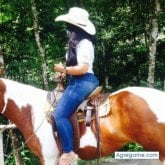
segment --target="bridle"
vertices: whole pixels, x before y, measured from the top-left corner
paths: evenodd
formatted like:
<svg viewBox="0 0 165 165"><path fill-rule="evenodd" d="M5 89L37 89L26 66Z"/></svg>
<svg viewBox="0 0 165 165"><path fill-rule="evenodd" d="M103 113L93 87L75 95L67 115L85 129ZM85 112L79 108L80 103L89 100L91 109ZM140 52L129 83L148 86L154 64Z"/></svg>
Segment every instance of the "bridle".
<svg viewBox="0 0 165 165"><path fill-rule="evenodd" d="M1 112L0 113L3 114L4 114L4 113L6 110L8 101L7 97L4 96L4 106Z"/></svg>

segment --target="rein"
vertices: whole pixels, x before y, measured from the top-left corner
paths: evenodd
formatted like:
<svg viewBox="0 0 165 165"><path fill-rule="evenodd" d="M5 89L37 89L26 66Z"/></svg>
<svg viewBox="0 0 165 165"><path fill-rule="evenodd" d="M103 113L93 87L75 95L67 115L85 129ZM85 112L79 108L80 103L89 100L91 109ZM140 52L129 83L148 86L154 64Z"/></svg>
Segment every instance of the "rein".
<svg viewBox="0 0 165 165"><path fill-rule="evenodd" d="M1 112L1 114L5 114L4 113L6 110L7 105L8 101L7 97L4 97L4 106Z"/></svg>
<svg viewBox="0 0 165 165"><path fill-rule="evenodd" d="M46 114L37 128L34 132L23 144L23 146L19 147L18 149L19 151L21 147L22 148L24 146L26 145L24 144L27 144L31 139L34 135L39 129L42 125L45 119L46 119ZM50 110L54 103L57 102L56 98L56 94L55 96L55 99L53 103L49 106L49 110ZM57 90L57 95L59 91L60 93L61 91L57 89L56 92Z"/></svg>
<svg viewBox="0 0 165 165"><path fill-rule="evenodd" d="M101 157L100 144L100 133L99 122L98 107L98 100L97 99L99 98L97 98L94 103L95 105L96 110L95 113L96 111L95 118L96 116L95 122L96 132L97 146L96 153L97 161L97 165L99 165L99 158Z"/></svg>

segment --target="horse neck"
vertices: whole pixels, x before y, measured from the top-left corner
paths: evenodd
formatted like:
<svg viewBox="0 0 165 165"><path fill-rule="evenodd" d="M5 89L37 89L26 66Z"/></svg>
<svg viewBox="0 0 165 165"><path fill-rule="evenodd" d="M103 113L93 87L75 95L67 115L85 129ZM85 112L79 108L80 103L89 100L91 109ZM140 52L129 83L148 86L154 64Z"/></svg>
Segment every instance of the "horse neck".
<svg viewBox="0 0 165 165"><path fill-rule="evenodd" d="M4 111L3 115L13 122L16 126L22 130L26 128L29 128L30 125L31 127L35 121L40 122L40 117L44 117L44 112L43 108L45 104L45 101L47 92L43 90L32 87L11 81L7 80L8 81L4 80L2 82L0 81L0 108L1 114L3 109ZM2 87L4 87L4 90L1 88Z"/></svg>
<svg viewBox="0 0 165 165"><path fill-rule="evenodd" d="M21 108L22 109L18 108L18 107L11 99L10 101L9 99L8 104L5 111L4 116L10 120L12 122L21 130L29 128L30 125L32 125L32 115L31 106L29 105L27 105Z"/></svg>

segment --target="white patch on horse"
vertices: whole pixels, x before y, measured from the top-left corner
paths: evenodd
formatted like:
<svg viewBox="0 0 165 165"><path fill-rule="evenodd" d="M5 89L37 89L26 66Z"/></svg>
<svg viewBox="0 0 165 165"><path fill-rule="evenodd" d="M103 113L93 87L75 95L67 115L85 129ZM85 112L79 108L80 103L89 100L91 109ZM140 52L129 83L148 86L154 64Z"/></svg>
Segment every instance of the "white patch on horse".
<svg viewBox="0 0 165 165"><path fill-rule="evenodd" d="M82 136L80 140L80 148L83 148L87 146L97 147L97 143L94 133L92 132L90 127L86 127L86 131L85 135Z"/></svg>
<svg viewBox="0 0 165 165"><path fill-rule="evenodd" d="M99 117L103 117L107 115L110 111L110 105L109 98L107 98L105 102L102 104L98 106L98 113Z"/></svg>
<svg viewBox="0 0 165 165"><path fill-rule="evenodd" d="M157 117L158 122L164 122L165 124L165 117L164 113L165 113L164 109L165 107L165 92L155 89L151 88L143 87L127 87L129 88L125 88L118 91L112 94L115 94L122 91L128 91L137 95L145 100L148 104L150 108Z"/></svg>

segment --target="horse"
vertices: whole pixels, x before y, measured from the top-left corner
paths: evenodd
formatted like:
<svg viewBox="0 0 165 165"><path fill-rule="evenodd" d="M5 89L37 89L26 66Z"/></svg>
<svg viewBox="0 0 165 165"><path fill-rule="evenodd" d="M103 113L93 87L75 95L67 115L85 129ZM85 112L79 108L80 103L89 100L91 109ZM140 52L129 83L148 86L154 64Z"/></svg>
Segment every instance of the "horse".
<svg viewBox="0 0 165 165"><path fill-rule="evenodd" d="M97 154L98 149L96 133L97 131L94 120L92 120L90 126L86 127L83 121L80 125L81 129L80 146L77 152L80 159L89 160L102 157L109 155L122 148L126 144L130 142L134 142L143 146L148 151L158 151L162 164L165 165L165 92L156 89L144 87L127 87L109 94L106 100L102 104L98 106L98 113L105 111L104 115L99 115L98 123L99 133L99 154ZM41 163L41 165L53 165L57 164L59 150L54 137L52 126L46 119L44 109L48 91L43 90L35 87L11 80L0 78L0 113L13 122L22 133L28 146L34 154L38 156Z"/></svg>

